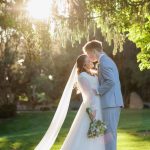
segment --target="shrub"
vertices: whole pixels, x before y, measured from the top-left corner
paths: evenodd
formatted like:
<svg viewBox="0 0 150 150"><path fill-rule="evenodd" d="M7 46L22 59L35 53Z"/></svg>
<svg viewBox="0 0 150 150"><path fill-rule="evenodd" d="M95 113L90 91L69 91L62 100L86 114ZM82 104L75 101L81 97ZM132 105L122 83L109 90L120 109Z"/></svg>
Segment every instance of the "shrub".
<svg viewBox="0 0 150 150"><path fill-rule="evenodd" d="M49 111L51 109L48 107L41 107L40 110L43 111Z"/></svg>
<svg viewBox="0 0 150 150"><path fill-rule="evenodd" d="M0 118L7 118L15 116L16 112L16 105L14 104L4 104L0 106Z"/></svg>

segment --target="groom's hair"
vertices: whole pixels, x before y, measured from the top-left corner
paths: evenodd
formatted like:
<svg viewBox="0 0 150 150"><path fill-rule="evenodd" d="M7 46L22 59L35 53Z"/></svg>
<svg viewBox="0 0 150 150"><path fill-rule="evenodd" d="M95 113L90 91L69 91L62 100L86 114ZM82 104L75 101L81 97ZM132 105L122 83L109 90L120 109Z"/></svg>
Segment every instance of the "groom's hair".
<svg viewBox="0 0 150 150"><path fill-rule="evenodd" d="M83 46L83 48L82 49L84 53L88 51L91 51L96 50L100 52L103 50L102 43L102 42L97 40L93 40L88 42Z"/></svg>

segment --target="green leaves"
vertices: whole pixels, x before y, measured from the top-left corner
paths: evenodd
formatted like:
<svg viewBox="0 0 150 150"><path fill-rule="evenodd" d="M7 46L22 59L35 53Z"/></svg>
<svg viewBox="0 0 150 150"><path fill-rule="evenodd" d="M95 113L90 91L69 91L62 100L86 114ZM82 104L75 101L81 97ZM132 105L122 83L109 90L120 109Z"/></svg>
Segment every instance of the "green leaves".
<svg viewBox="0 0 150 150"><path fill-rule="evenodd" d="M93 0L95 1L89 1L88 5L90 10L97 16L100 14L101 16L95 19L97 23L97 27L100 27L103 35L106 39L110 46L113 42L114 47L113 52L114 56L117 52L118 51L122 51L123 49L123 45L126 38L128 38L135 43L137 47L141 49L141 52L140 52L137 57L139 63L140 62L139 66L141 70L148 69L150 68L150 58L149 56L150 52L149 48L150 38L150 8L150 2L146 0L144 1L128 1L124 0L118 1L115 0L109 1Z"/></svg>
<svg viewBox="0 0 150 150"><path fill-rule="evenodd" d="M128 36L130 40L134 42L135 44L136 42L136 46L141 49L141 51L137 56L137 61L141 63L139 64L140 70L149 69L150 69L150 20L149 15L146 20L144 25L143 26L139 26L138 24L131 25L133 26L130 28Z"/></svg>

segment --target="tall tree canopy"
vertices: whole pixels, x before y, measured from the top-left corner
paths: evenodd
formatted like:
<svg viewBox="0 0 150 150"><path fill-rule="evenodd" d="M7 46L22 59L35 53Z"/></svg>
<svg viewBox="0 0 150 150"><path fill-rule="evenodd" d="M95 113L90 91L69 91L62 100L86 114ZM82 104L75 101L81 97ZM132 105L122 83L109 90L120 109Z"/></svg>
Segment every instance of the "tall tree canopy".
<svg viewBox="0 0 150 150"><path fill-rule="evenodd" d="M137 47L141 49L140 53L137 56L138 62L140 62L140 70L146 69L150 69L150 0L81 0L62 0L66 2L67 8L65 15L59 14L59 8L60 7L54 7L58 9L52 12L55 14L53 15L56 21L59 25L55 30L58 34L60 30L60 24L62 28L61 35L64 40L69 39L74 41L76 40L80 41L81 37L85 36L88 40L89 34L89 30L93 29L95 31L96 27L100 28L102 33L106 40L111 46L112 43L114 48L112 53L116 54L118 50L120 53L123 49L123 45L126 38L128 38L135 43Z"/></svg>
<svg viewBox="0 0 150 150"><path fill-rule="evenodd" d="M75 61L76 56L81 53L82 45L93 37L104 42L104 47L106 47L106 52L109 52L110 56L114 58L118 66L120 72L123 92L126 100L132 90L136 90L141 94L145 101L149 101L149 70L145 70L150 68L150 4L149 0L0 0L0 79L0 113L3 108L3 106L11 103L16 104L17 101L27 99L34 106L37 101L47 100L51 101L59 99L61 95L72 66ZM138 62L140 62L140 69L146 71L140 72L135 61L136 54ZM118 52L123 52L114 57L112 55L112 48L114 56ZM136 43L136 48L133 43L132 42ZM110 46L105 43L107 42ZM132 43L134 46L130 45ZM8 111L10 110L8 106Z"/></svg>
<svg viewBox="0 0 150 150"><path fill-rule="evenodd" d="M46 23L47 25L47 31L49 32L51 39L61 41L63 47L69 39L73 45L76 41L80 42L83 37L89 38L89 34L91 30L96 31L96 28L100 28L103 35L108 43L113 45L113 54L116 54L118 50L120 53L123 49L123 45L126 38L128 38L135 43L137 47L141 49L140 53L137 55L137 59L140 64L140 69L150 69L150 0L49 0L49 17ZM28 29L34 30L38 28L37 26L39 22L28 15L26 7L29 0L1 0L0 3L1 12L0 15L0 26L4 28L7 26L20 30L23 32L33 33ZM34 6L36 8L36 2ZM43 3L46 1L42 1Z"/></svg>

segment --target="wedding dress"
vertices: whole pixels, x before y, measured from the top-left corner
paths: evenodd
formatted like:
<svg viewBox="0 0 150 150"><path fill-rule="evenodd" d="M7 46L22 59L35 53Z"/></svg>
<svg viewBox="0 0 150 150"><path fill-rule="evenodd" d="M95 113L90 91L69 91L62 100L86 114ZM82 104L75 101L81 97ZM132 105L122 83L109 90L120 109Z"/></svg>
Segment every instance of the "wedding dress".
<svg viewBox="0 0 150 150"><path fill-rule="evenodd" d="M97 76L93 76L85 72L81 72L83 73L80 73L77 80L79 89L81 91L83 99L83 101L76 115L69 132L61 148L61 150L103 150L105 149L104 145L104 141L103 136L101 136L94 138L89 138L87 137L87 133L89 128L90 120L87 113L86 114L86 109L87 107L91 107L94 110L96 110L96 119L102 120L102 114L101 110L100 97L94 93L93 89L97 89L99 85Z"/></svg>
<svg viewBox="0 0 150 150"><path fill-rule="evenodd" d="M85 72L82 72L78 77L77 72L77 65L76 62L72 70L69 78L66 85L61 98L54 116L46 132L41 140L38 144L34 149L35 150L50 150L52 147L57 137L66 117L68 110L72 92L75 83L77 82L81 91L83 97L83 101L80 107L74 120L70 130L61 148L61 150L104 150L104 147L103 136L97 137L99 138L89 139L87 136L90 120L86 112L86 107L90 107L96 110L96 119L98 119L102 120L101 106L100 103L100 97L93 92L92 88L97 88L98 86L98 77L96 76L92 76Z"/></svg>

